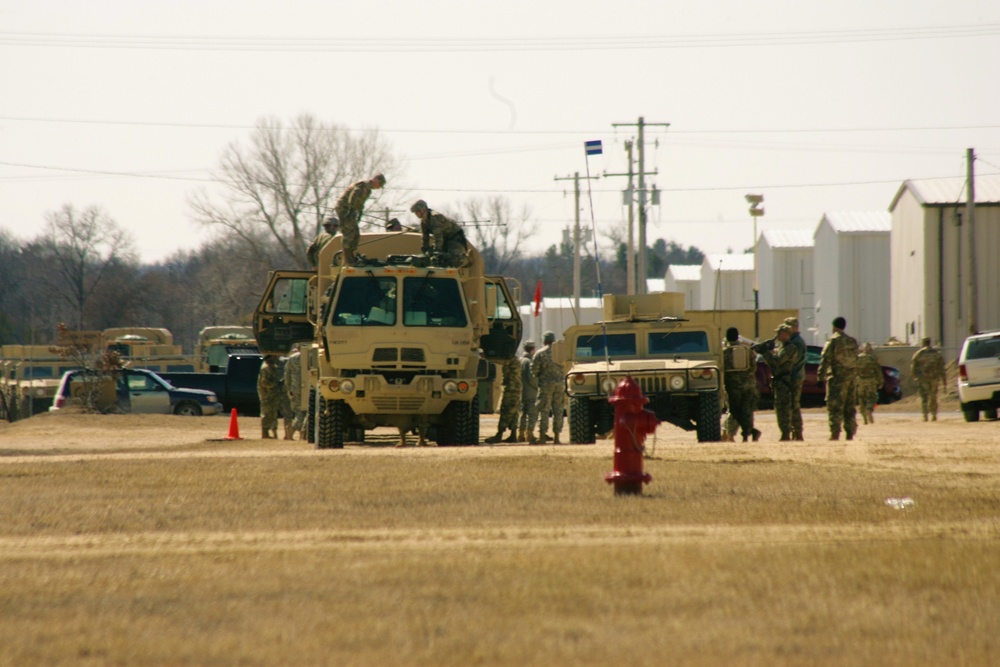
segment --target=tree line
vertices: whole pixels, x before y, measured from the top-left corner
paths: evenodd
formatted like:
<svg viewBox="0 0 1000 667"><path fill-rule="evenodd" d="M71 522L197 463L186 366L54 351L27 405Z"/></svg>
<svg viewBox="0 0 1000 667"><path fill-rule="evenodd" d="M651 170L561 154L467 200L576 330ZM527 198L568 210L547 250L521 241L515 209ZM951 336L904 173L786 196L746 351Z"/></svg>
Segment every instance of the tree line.
<svg viewBox="0 0 1000 667"><path fill-rule="evenodd" d="M98 204L79 209L71 203L47 214L39 236L22 242L0 228L0 344L53 344L60 323L71 329L90 330L134 326L168 328L182 347L191 351L203 326L249 324L271 268L307 268L306 251L345 185L381 170L391 182L398 163L390 147L375 130L358 133L302 115L286 128L272 118L260 122L245 142L233 142L222 151L216 177L223 185L220 195L197 190L188 200L192 218L216 233L196 251L180 251L158 263L141 263L129 233ZM467 200L441 211L465 224L468 240L480 250L488 272L513 277L523 304L533 298L536 282L542 280L544 296L572 295L572 247L565 243L550 246L541 254L530 254L525 245L536 230L529 210L502 196ZM648 251L649 277L662 277L670 263L701 263L703 253L659 238ZM612 232L606 239L614 250L600 258L603 293L625 292L625 244ZM598 293L592 249L586 249L580 266L583 296ZM403 210L411 193L390 191L377 205L386 211ZM366 221L369 230L381 230L381 216Z"/></svg>

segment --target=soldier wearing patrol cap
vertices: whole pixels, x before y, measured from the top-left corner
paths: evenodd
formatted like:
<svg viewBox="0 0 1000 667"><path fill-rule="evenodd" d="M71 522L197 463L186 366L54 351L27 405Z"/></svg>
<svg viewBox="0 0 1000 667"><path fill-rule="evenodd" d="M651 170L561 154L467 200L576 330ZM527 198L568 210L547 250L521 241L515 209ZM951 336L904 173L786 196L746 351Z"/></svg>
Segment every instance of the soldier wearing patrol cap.
<svg viewBox="0 0 1000 667"><path fill-rule="evenodd" d="M805 379L805 370L807 354L807 346L799 331L799 321L794 316L784 319L784 324L790 327L789 344L796 346L799 352L799 358L794 373L795 390L792 395L792 403L790 420L790 439L799 441L803 441L803 425L801 411L801 401L802 391Z"/></svg>
<svg viewBox="0 0 1000 667"><path fill-rule="evenodd" d="M792 418L791 414L794 394L796 390L794 379L795 368L799 360L800 351L797 347L789 342L791 335L791 327L784 323L777 327L775 339L780 345L776 351L765 349L761 350L762 356L772 369L772 392L776 417L780 433L780 441L791 441L792 425Z"/></svg>
<svg viewBox="0 0 1000 667"><path fill-rule="evenodd" d="M563 368L553 358L553 346L556 337L554 332L546 331L543 336L543 346L534 356L531 363L531 370L538 383L538 394L536 402L537 417L540 423L538 439L534 438L534 422L529 422L529 434L528 442L532 444L550 442L560 445L559 436L563 422L564 400L565 396ZM552 417L553 433L551 439L547 434L550 413Z"/></svg>
<svg viewBox="0 0 1000 667"><path fill-rule="evenodd" d="M519 362L521 367L522 385L521 412L518 433L518 442L527 442L529 435L532 431L538 417L535 406L538 392L538 383L531 371L531 364L536 345L533 340L529 340L524 343L524 352Z"/></svg>

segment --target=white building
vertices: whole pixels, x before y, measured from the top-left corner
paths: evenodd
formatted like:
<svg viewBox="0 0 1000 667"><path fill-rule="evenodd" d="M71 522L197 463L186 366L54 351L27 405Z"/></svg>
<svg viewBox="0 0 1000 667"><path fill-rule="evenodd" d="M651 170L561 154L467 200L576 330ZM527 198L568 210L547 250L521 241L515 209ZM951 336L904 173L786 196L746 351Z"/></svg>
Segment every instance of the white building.
<svg viewBox="0 0 1000 667"><path fill-rule="evenodd" d="M754 258L752 253L745 254L714 254L706 256L701 268L701 279L699 305L701 310L741 310L754 308L753 280Z"/></svg>
<svg viewBox="0 0 1000 667"><path fill-rule="evenodd" d="M647 278L646 283L646 293L649 294L665 291L665 279L661 278Z"/></svg>
<svg viewBox="0 0 1000 667"><path fill-rule="evenodd" d="M795 229L791 230L768 230L763 232L758 240L756 250L760 309L795 309L799 312L800 328L805 330L815 325L814 262L814 231Z"/></svg>
<svg viewBox="0 0 1000 667"><path fill-rule="evenodd" d="M664 291L671 292L680 292L684 294L685 310L701 310L700 299L702 265L670 265L666 272L664 282Z"/></svg>
<svg viewBox="0 0 1000 667"><path fill-rule="evenodd" d="M814 261L814 276L817 331L814 340L819 345L832 334L832 320L840 315L847 320L847 332L861 342L869 341L878 344L885 342L890 336L890 234L892 222L889 212L866 211L862 212L837 212L824 214L815 232ZM808 329L800 323L800 329Z"/></svg>
<svg viewBox="0 0 1000 667"><path fill-rule="evenodd" d="M535 308L534 302L520 306L519 311L521 315L523 327L522 340L534 340L540 347L544 332L551 330L556 334L557 340L561 340L566 329L576 324L592 324L602 320L604 312L601 300L595 297L581 298L579 317L574 314L575 300L571 297L543 297L538 317L534 316Z"/></svg>
<svg viewBox="0 0 1000 667"><path fill-rule="evenodd" d="M975 179L975 200L974 225L965 224L968 192L964 178L908 180L901 185L890 206L892 223L891 242L891 334L902 341L917 345L926 335L942 346L947 358L953 359L970 329L982 331L1000 328L1000 176L980 176ZM976 294L976 309L972 308L972 293ZM974 262L976 269L974 278L970 269Z"/></svg>

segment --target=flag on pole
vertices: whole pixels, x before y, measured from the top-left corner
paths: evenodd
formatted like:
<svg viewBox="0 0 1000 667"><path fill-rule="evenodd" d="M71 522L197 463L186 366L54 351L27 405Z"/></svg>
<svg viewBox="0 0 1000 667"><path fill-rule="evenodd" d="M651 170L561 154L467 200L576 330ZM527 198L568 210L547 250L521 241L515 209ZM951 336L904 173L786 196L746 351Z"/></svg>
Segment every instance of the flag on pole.
<svg viewBox="0 0 1000 667"><path fill-rule="evenodd" d="M587 156L594 155L598 155L602 154L602 144L601 140L594 140L590 141L585 141L585 150Z"/></svg>
<svg viewBox="0 0 1000 667"><path fill-rule="evenodd" d="M537 283L534 298L534 302L535 306L534 311L534 316L538 317L540 313L541 302L542 298L542 282L540 279Z"/></svg>

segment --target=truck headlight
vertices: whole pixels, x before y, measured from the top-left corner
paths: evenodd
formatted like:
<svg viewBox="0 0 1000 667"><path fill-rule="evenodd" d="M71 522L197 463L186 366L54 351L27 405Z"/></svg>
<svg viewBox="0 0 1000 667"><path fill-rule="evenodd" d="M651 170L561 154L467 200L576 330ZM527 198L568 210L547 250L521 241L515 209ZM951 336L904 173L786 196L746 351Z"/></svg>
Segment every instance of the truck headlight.
<svg viewBox="0 0 1000 667"><path fill-rule="evenodd" d="M443 387L442 387L445 394L450 395L454 395L458 390L458 383L453 380L449 380L444 382Z"/></svg>
<svg viewBox="0 0 1000 667"><path fill-rule="evenodd" d="M672 390L677 391L684 389L685 382L684 377L680 375L672 375L670 378L669 383Z"/></svg>
<svg viewBox="0 0 1000 667"><path fill-rule="evenodd" d="M355 386L353 381L349 379L344 379L340 384L340 391L345 394L349 394L354 391Z"/></svg>
<svg viewBox="0 0 1000 667"><path fill-rule="evenodd" d="M208 402L211 403L217 403L218 401L217 396L214 394L209 394L207 398Z"/></svg>
<svg viewBox="0 0 1000 667"><path fill-rule="evenodd" d="M617 383L615 379L609 376L604 378L601 382L601 388L604 393L609 395L613 393L617 385Z"/></svg>

